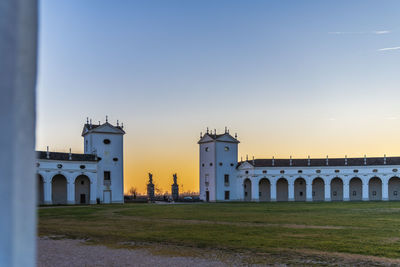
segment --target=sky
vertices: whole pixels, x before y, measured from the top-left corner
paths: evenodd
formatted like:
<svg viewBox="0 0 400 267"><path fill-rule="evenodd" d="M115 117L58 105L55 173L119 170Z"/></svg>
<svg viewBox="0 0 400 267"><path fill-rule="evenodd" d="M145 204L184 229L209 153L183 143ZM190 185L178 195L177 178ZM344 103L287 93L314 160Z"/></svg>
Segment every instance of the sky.
<svg viewBox="0 0 400 267"><path fill-rule="evenodd" d="M172 174L177 173L181 191L198 191L199 161L197 140L206 127L222 132L226 125L240 140L239 157L278 158L332 157L388 156L400 156L400 0L341 0L331 1L309 0L196 0L191 1L183 0L41 0L40 6L39 63L37 94L37 150L45 150L48 145L52 151L83 153L82 129L87 117L103 122L108 115L110 123L123 122L126 130L124 152L125 192L134 187L144 194L148 172L152 172L156 186L163 192L171 190Z"/></svg>

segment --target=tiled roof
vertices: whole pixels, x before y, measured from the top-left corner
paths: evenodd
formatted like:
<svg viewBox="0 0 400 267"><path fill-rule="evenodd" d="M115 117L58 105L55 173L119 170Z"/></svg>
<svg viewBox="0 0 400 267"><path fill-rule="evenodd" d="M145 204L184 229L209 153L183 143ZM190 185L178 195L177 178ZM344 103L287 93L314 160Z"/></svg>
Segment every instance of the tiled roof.
<svg viewBox="0 0 400 267"><path fill-rule="evenodd" d="M55 152L49 152L49 158L47 158L47 152L45 151L36 151L37 155L37 159L45 159L52 160L65 161L69 161L70 159L70 155L69 153ZM92 154L78 154L72 153L71 156L71 161L97 161L96 156Z"/></svg>
<svg viewBox="0 0 400 267"><path fill-rule="evenodd" d="M385 163L385 157L375 157L373 158L329 158L327 163L327 159L291 159L262 159L248 160L247 162L255 167L313 167L336 166L359 166L384 165L400 165L400 157L386 157L386 164ZM238 166L239 166L246 161L242 161L244 162L239 162ZM292 164L289 164L291 160ZM310 164L307 162L310 161Z"/></svg>
<svg viewBox="0 0 400 267"><path fill-rule="evenodd" d="M217 134L207 133L203 135L198 143L198 144L210 142L213 142L209 140L208 141L204 141L205 137L208 137L212 139L212 140L224 142L233 143L239 143L239 141L228 133L228 132L223 133L225 134ZM227 138L222 138L222 137L226 137Z"/></svg>
<svg viewBox="0 0 400 267"><path fill-rule="evenodd" d="M103 125L93 124L84 124L84 128L85 127L89 130L95 129L96 128L101 126ZM119 129L123 131L123 128L120 126L115 126L108 123L111 126L115 128Z"/></svg>
<svg viewBox="0 0 400 267"><path fill-rule="evenodd" d="M207 135L213 139L215 140L225 135L226 134L205 134Z"/></svg>

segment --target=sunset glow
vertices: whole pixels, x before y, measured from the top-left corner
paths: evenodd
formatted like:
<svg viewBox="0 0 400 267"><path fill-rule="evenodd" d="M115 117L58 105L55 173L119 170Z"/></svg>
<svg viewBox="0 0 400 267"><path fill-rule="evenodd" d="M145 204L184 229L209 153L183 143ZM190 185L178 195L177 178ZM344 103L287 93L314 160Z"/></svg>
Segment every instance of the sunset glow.
<svg viewBox="0 0 400 267"><path fill-rule="evenodd" d="M111 123L123 122L125 127L125 191L134 186L144 194L149 172L154 173L154 182L161 191L171 191L172 174L177 173L181 191L199 191L198 141L200 134L208 127L222 133L226 125L240 140L239 155L260 158L282 158L331 157L396 156L400 156L400 54L399 1L386 1L384 6L378 1L355 1L351 4L346 1L304 1L301 5L296 1L140 1L72 0L68 1L44 0L41 5L38 93L37 149L66 152L71 148L75 152L83 153L82 129L87 117L103 122L107 114Z"/></svg>

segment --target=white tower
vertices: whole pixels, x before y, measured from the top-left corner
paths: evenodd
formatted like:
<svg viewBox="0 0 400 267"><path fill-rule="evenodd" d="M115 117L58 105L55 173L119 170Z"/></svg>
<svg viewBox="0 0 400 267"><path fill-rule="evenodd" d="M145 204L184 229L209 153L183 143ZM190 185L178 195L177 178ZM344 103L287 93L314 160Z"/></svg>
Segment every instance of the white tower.
<svg viewBox="0 0 400 267"><path fill-rule="evenodd" d="M98 158L97 177L98 177L97 186L97 197L101 203L124 203L123 163L123 136L125 132L122 125L121 127L117 121L117 126L111 125L106 117L106 123L95 125L88 121L84 126L82 134L84 138L84 154L96 154Z"/></svg>
<svg viewBox="0 0 400 267"><path fill-rule="evenodd" d="M236 169L238 161L238 146L239 142L236 138L232 137L226 129L224 134L209 133L208 128L205 135L200 137L199 145L200 151L200 199L207 201L221 201L237 199L236 186Z"/></svg>

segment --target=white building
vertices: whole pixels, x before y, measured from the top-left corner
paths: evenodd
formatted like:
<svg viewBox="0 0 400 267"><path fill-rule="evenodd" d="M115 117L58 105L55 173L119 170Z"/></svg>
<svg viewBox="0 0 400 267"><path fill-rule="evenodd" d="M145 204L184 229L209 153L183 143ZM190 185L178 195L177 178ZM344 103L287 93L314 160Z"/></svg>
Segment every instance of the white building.
<svg viewBox="0 0 400 267"><path fill-rule="evenodd" d="M238 141L236 136L232 137L227 130L222 134L211 133L207 131L206 135L200 137L199 145L200 149L200 198L205 201L339 201L400 200L400 157L358 158L335 158L313 159L309 158L303 159L254 159L238 162Z"/></svg>
<svg viewBox="0 0 400 267"><path fill-rule="evenodd" d="M124 199L123 192L123 137L125 133L122 125L113 126L107 121L103 124L95 125L88 121L83 128L82 135L84 139L84 154L66 153L43 151L37 151L37 164L38 198L39 204L85 204L108 203L123 203Z"/></svg>

